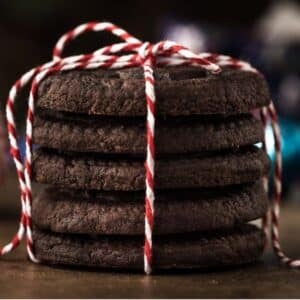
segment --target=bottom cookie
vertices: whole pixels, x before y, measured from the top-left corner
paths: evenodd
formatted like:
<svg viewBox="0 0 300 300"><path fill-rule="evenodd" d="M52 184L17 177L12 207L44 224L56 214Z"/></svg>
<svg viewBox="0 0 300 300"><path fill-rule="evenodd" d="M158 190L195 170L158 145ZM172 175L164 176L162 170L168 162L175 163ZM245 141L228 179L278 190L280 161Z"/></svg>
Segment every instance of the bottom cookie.
<svg viewBox="0 0 300 300"><path fill-rule="evenodd" d="M263 251L265 241L265 237L262 230L253 225L246 224L231 230L224 230L212 232L204 234L197 233L180 235L170 235L162 237L155 237L154 241L153 260L153 266L154 270L163 269L185 269L198 268L203 269L227 267L250 263L256 261L261 255ZM33 232L34 246L34 250L37 258L43 262L50 264L60 265L81 266L93 267L111 269L143 270L143 238L135 237L122 237L67 235L48 232L34 228Z"/></svg>

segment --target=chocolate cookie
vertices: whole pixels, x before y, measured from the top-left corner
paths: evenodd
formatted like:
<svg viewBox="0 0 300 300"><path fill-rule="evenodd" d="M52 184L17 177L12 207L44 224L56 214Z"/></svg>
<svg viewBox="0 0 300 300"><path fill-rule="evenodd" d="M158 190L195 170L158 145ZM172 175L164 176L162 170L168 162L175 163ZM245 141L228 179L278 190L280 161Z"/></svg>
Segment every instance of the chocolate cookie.
<svg viewBox="0 0 300 300"><path fill-rule="evenodd" d="M263 252L265 237L261 230L252 225L243 225L234 229L200 234L200 233L154 237L153 266L154 270L161 269L208 268L218 268L226 266L240 265L252 262L257 260ZM97 237L74 235L57 234L33 229L34 250L37 258L43 262L51 264L56 264L76 266L84 266L114 269L130 269L143 270L143 249L144 237L105 237L101 236Z"/></svg>
<svg viewBox="0 0 300 300"><path fill-rule="evenodd" d="M32 215L34 223L40 228L62 233L124 235L144 235L144 193L138 193L131 199L131 193L121 192L107 192L89 193L83 192L58 190L50 187L34 198ZM233 227L234 225L247 222L262 217L266 212L268 205L268 200L261 183L219 189L212 191L190 190L168 191L156 193L155 211L154 234L168 234L210 230Z"/></svg>
<svg viewBox="0 0 300 300"><path fill-rule="evenodd" d="M54 184L58 186L81 189L112 190L143 190L145 187L145 177L144 160L130 160L110 158L103 156L73 153L66 154L51 152L44 150L39 150L35 152L33 163L33 177L37 182L42 183ZM156 170L155 187L159 189L209 187L222 186L256 181L262 176L267 174L269 167L269 161L267 156L263 150L253 146L233 152L208 154L204 156L196 155L189 155L189 158L180 158L182 157L159 159L156 162Z"/></svg>
<svg viewBox="0 0 300 300"><path fill-rule="evenodd" d="M155 68L155 75L156 80L155 87L157 99L157 115L166 115L217 114L235 114L248 112L253 109L267 105L270 101L270 96L263 74L225 68L220 74L214 75L196 67L170 67L168 68ZM38 90L37 107L70 112L117 116L144 116L146 112L144 79L141 67L119 70L79 70L59 73L49 76L41 82Z"/></svg>
<svg viewBox="0 0 300 300"><path fill-rule="evenodd" d="M94 118L64 114L54 113L49 117L49 113L35 117L34 126L34 142L42 147L63 150L85 152L116 153L122 153L143 154L146 150L145 120L140 120L136 121L111 119L107 118ZM157 154L188 153L212 150L219 150L254 144L263 141L264 135L264 130L261 122L250 115L242 115L235 117L207 119L202 117L180 120L158 120L156 126L156 133L155 137L156 145Z"/></svg>

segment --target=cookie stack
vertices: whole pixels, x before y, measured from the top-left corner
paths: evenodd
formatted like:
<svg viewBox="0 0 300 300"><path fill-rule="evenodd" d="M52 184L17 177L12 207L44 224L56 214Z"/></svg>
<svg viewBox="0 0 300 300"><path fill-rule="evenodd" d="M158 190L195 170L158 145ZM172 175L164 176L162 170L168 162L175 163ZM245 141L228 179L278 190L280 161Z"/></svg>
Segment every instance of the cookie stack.
<svg viewBox="0 0 300 300"><path fill-rule="evenodd" d="M143 269L145 172L144 165L146 146L145 122L146 110L143 73L141 68L118 70L106 70L72 71L55 74L45 78L39 86L34 125L34 143L38 146L34 152L33 179L43 185L42 190L33 198L34 248L37 258L47 263L125 269ZM155 184L156 192L153 246L153 269L188 268L212 268L249 263L258 259L262 252L265 238L262 230L245 223L263 216L267 209L267 197L262 187L261 178L268 173L269 163L267 155L253 144L263 141L264 131L261 122L253 117L250 112L254 109L267 105L271 99L263 75L224 68L221 74L214 75L196 67L172 67L155 69L157 105L156 136L156 163Z"/></svg>

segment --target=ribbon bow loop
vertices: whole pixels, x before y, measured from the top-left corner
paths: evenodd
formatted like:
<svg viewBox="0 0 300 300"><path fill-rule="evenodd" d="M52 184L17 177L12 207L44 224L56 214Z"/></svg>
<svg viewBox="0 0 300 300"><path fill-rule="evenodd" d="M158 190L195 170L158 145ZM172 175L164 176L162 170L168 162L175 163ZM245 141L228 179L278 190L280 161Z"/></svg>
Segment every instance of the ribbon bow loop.
<svg viewBox="0 0 300 300"><path fill-rule="evenodd" d="M192 52L185 47L172 41L162 41L153 45L148 42L143 42L133 36L126 31L111 23L106 22L100 23L91 22L89 23L80 25L62 36L58 41L54 47L53 54L53 61L58 62L62 60L62 53L67 44L79 36L92 31L97 32L104 31L109 32L123 40L124 42L113 44L99 49L89 54L80 55L80 60L88 62L95 61L99 62L104 60L107 61L114 61L119 63L130 60L137 65L142 65L146 62L152 64L158 61L163 65L170 63L172 57L174 65L174 58L181 59L178 63L187 63L191 65L196 65L204 68L211 72L216 73L221 71L220 67L216 64L201 56ZM133 52L136 54L128 55L121 55L122 52ZM167 57L170 59L159 59L159 57Z"/></svg>
<svg viewBox="0 0 300 300"><path fill-rule="evenodd" d="M58 60L62 59L61 55L66 45L76 38L81 35L92 31L97 32L105 31L110 33L118 37L125 42L125 44L139 45L143 42L133 36L123 29L109 22L90 22L85 24L80 25L64 34L57 42L54 47L53 52L53 60ZM106 48L108 47L103 47Z"/></svg>

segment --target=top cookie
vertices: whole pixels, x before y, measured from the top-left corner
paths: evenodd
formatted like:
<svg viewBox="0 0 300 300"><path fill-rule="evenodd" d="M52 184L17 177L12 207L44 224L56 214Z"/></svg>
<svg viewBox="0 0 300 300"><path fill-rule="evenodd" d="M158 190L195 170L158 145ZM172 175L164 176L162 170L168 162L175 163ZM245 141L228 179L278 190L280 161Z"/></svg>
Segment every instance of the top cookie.
<svg viewBox="0 0 300 300"><path fill-rule="evenodd" d="M196 67L169 67L169 68L155 68L155 88L157 100L156 110L158 115L170 115L175 116L197 114L236 114L245 113L266 105L271 101L267 85L263 75L256 73L224 68L220 74L215 75ZM121 116L146 116L145 89L142 68L131 68L119 70L77 70L59 73L49 76L42 81L38 90L37 107L62 111L100 115Z"/></svg>

